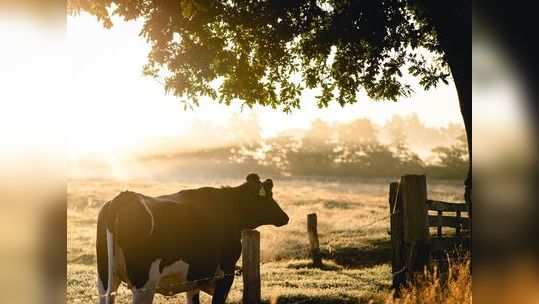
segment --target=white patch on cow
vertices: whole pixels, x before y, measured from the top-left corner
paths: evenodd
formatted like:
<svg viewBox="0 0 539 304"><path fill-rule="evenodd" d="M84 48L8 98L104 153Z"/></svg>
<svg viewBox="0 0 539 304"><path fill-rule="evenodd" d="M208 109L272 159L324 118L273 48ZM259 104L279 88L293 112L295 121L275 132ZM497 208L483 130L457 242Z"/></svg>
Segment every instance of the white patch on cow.
<svg viewBox="0 0 539 304"><path fill-rule="evenodd" d="M170 265L164 267L162 271L159 270L160 268L161 259L158 259L151 263L148 274L148 279L142 288L138 289L133 287L133 291L138 293L146 291L152 291L159 287L165 287L169 284L180 285L188 283L187 280L187 276L190 265L181 260L179 260ZM164 285L160 285L161 280L165 278Z"/></svg>
<svg viewBox="0 0 539 304"><path fill-rule="evenodd" d="M161 274L159 270L159 266L161 261L160 259L155 261L151 264L149 271L148 280L145 286L145 287L149 287L151 286L154 287L158 284L161 277ZM146 285L150 285L148 286L146 286Z"/></svg>
<svg viewBox="0 0 539 304"><path fill-rule="evenodd" d="M150 217L151 221L151 224L150 235L153 234L155 224L153 215L150 210L143 197L140 197L142 205L143 205L146 211Z"/></svg>
<svg viewBox="0 0 539 304"><path fill-rule="evenodd" d="M265 192L264 187L261 187L259 192L259 196L264 197L266 196L266 190Z"/></svg>
<svg viewBox="0 0 539 304"><path fill-rule="evenodd" d="M182 281L186 281L189 268L189 264L188 264L181 260L179 260L168 266L164 267L161 277L166 276L173 275Z"/></svg>
<svg viewBox="0 0 539 304"><path fill-rule="evenodd" d="M113 284L114 266L114 262L115 262L113 249L114 247L114 242L113 235L107 228L107 240L108 268L108 280L107 293L111 292Z"/></svg>

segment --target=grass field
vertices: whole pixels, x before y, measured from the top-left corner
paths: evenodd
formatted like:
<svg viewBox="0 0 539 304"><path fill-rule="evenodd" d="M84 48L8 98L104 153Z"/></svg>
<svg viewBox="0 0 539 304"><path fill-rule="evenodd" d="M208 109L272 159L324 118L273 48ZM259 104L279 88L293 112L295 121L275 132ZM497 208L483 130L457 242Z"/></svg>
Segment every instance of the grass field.
<svg viewBox="0 0 539 304"><path fill-rule="evenodd" d="M261 227L261 256L262 296L265 301L283 303L378 303L384 302L390 290L391 278L391 250L388 233L389 220L384 218L389 214L387 201L389 180L367 180L275 179L274 197L290 217L290 224L281 228ZM170 182L136 181L75 180L68 183L68 295L68 303L96 303L95 229L97 213L101 205L121 191L128 189L150 195L166 194L189 188L204 186L238 185L242 180L203 180ZM325 267L321 269L311 268L308 256L308 240L306 232L306 215L312 212L318 213L318 229ZM428 181L429 198L451 201L461 201L463 189L460 182ZM241 277L236 277L228 302L236 303L241 301L242 283ZM184 303L184 294L171 297L157 296L155 303ZM121 285L117 303L130 303L131 293ZM202 301L209 304L211 298L203 294Z"/></svg>

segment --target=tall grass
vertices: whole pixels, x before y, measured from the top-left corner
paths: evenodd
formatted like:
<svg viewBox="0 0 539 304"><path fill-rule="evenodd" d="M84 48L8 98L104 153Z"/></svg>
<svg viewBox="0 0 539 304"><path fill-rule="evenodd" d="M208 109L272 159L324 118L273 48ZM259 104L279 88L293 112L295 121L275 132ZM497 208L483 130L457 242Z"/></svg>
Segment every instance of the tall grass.
<svg viewBox="0 0 539 304"><path fill-rule="evenodd" d="M465 304L472 303L472 278L470 270L470 259L466 260L455 264L451 264L448 268L448 272L444 275L440 275L436 268L430 271L426 271L422 275L418 276L414 284L410 284L403 288L399 298L388 297L385 304L435 304Z"/></svg>

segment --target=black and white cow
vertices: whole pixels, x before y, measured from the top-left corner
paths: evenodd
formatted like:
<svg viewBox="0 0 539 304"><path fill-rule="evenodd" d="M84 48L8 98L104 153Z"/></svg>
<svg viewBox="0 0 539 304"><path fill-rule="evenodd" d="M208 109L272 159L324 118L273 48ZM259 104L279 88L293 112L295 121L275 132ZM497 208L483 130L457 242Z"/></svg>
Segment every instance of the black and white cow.
<svg viewBox="0 0 539 304"><path fill-rule="evenodd" d="M114 295L121 282L125 282L132 291L134 304L151 304L155 293L170 295L187 291L187 303L198 303L199 289L212 295L212 303L224 303L233 281L235 266L241 252L241 230L246 229L253 229L262 225L282 226L288 223L289 218L272 197L273 182L269 178L262 183L257 174L249 174L245 183L235 187L212 188L208 187L186 190L173 194L156 197L151 197L128 191L121 193L103 206L99 213L97 227L97 251L98 289L101 304L110 304L114 302Z"/></svg>

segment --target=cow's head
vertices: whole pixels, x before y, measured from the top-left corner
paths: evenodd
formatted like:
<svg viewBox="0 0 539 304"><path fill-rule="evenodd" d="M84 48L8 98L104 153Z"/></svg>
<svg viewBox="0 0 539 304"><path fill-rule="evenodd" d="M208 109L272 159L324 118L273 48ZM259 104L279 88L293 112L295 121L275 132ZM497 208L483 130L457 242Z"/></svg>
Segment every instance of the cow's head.
<svg viewBox="0 0 539 304"><path fill-rule="evenodd" d="M279 227L287 224L289 220L288 215L284 212L273 198L273 182L271 179L267 179L263 182L261 182L259 176L253 173L246 176L246 182L241 187L242 196L241 203L242 215L244 218L245 228L253 229L262 225L273 225Z"/></svg>

